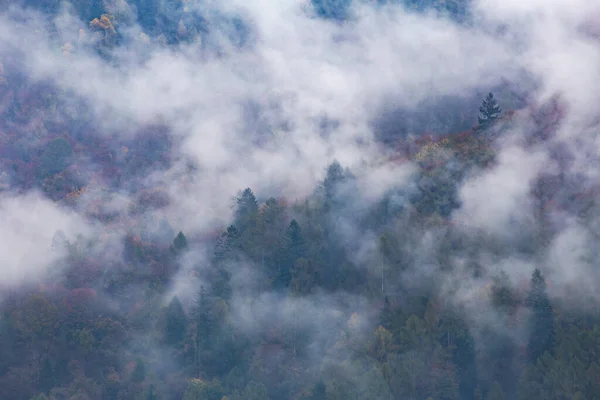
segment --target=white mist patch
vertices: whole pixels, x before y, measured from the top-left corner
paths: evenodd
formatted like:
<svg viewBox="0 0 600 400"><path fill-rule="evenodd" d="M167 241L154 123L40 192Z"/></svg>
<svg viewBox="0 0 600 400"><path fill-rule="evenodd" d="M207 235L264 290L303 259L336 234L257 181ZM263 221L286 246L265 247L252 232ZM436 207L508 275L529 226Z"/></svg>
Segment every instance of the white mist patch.
<svg viewBox="0 0 600 400"><path fill-rule="evenodd" d="M593 261L597 259L594 249L595 245L586 229L572 220L569 226L558 234L552 242L547 255L548 281L549 290L551 294L569 299L573 299L587 295L597 297L597 289L600 276L595 272L596 268Z"/></svg>
<svg viewBox="0 0 600 400"><path fill-rule="evenodd" d="M384 194L391 188L401 188L407 186L410 182L410 180L417 171L413 164L406 164L384 163L386 164L375 165L357 174L358 183L364 200L369 204L371 204L381 199Z"/></svg>
<svg viewBox="0 0 600 400"><path fill-rule="evenodd" d="M52 263L58 260L64 255L60 249L51 249L52 239L57 231L62 231L67 239L71 239L77 235L84 235L90 232L90 228L84 219L77 215L61 208L52 202L36 194L17 195L19 196L3 195L0 199L0 286L11 286L34 281L42 278Z"/></svg>
<svg viewBox="0 0 600 400"><path fill-rule="evenodd" d="M546 159L545 155L541 153L529 153L518 147L510 147L502 151L499 156L499 164L492 169L485 171L466 182L460 189L459 194L463 206L453 215L454 221L468 229L481 230L494 234L500 235L511 232L510 227L524 222L531 217L531 210L530 183L538 174L543 166Z"/></svg>

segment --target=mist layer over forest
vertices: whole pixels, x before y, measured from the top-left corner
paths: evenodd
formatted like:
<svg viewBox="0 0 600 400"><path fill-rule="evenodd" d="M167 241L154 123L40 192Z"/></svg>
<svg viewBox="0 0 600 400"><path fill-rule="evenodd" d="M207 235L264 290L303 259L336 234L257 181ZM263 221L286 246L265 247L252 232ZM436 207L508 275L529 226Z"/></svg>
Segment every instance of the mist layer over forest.
<svg viewBox="0 0 600 400"><path fill-rule="evenodd" d="M600 3L590 0L423 0L252 0L77 0L0 0L0 398L11 400L177 400L382 399L409 400L600 399L600 316L599 310L600 168Z"/></svg>

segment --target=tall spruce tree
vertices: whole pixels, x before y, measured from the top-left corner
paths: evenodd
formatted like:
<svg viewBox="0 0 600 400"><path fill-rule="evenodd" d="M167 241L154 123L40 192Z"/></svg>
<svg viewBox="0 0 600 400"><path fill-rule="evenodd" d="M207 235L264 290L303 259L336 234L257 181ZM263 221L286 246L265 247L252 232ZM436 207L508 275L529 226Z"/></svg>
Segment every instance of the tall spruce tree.
<svg viewBox="0 0 600 400"><path fill-rule="evenodd" d="M174 254L178 254L178 253L182 252L188 248L188 241L184 234L180 231L176 237L174 239L170 247L170 251Z"/></svg>
<svg viewBox="0 0 600 400"><path fill-rule="evenodd" d="M479 110L482 116L478 116L479 124L484 126L488 126L494 122L498 119L502 111L492 93L490 92L485 98L480 106Z"/></svg>
<svg viewBox="0 0 600 400"><path fill-rule="evenodd" d="M184 339L188 321L181 302L177 296L174 296L168 306L166 312L164 339L167 344L174 346L180 343Z"/></svg>
<svg viewBox="0 0 600 400"><path fill-rule="evenodd" d="M306 252L306 244L300 226L296 220L292 220L289 225L282 240L279 251L279 256L277 262L277 267L273 279L273 285L277 288L286 288L289 286L292 279L292 272L296 261L303 257Z"/></svg>
<svg viewBox="0 0 600 400"><path fill-rule="evenodd" d="M505 395L500 384L496 381L491 385L491 386L486 397L486 400L503 400L505 399Z"/></svg>
<svg viewBox="0 0 600 400"><path fill-rule="evenodd" d="M389 330L391 329L393 313L391 305L387 295L384 299L384 304L380 312L379 319L379 325L385 328L385 329Z"/></svg>
<svg viewBox="0 0 600 400"><path fill-rule="evenodd" d="M323 380L322 379L317 382L313 388L310 400L326 400L327 398L327 389L325 384Z"/></svg>
<svg viewBox="0 0 600 400"><path fill-rule="evenodd" d="M234 225L242 232L254 225L257 214L259 209L257 200L253 192L250 188L246 188L237 196L236 201L235 220Z"/></svg>
<svg viewBox="0 0 600 400"><path fill-rule="evenodd" d="M546 291L546 282L539 269L534 270L530 283L530 289L527 298L527 305L532 311L530 323L530 335L527 350L530 363L536 363L538 358L546 352L552 354L555 342L555 334L554 319L552 305Z"/></svg>

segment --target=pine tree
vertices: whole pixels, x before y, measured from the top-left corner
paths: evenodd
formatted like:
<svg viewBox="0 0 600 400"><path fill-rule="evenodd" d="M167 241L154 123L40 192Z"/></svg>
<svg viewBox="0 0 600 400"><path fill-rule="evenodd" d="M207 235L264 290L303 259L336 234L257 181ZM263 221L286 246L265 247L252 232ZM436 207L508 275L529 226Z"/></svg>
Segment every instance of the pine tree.
<svg viewBox="0 0 600 400"><path fill-rule="evenodd" d="M236 207L234 221L235 226L243 233L247 229L254 225L259 209L257 200L253 192L250 188L245 188L236 198Z"/></svg>
<svg viewBox="0 0 600 400"><path fill-rule="evenodd" d="M132 376L132 381L136 383L140 383L141 382L145 379L146 375L146 367L144 361L140 358L136 359L135 368L133 371Z"/></svg>
<svg viewBox="0 0 600 400"><path fill-rule="evenodd" d="M384 273L385 266L389 261L391 253L390 243L384 233L379 238L378 246L380 254L381 282L381 287L382 295L385 295L385 289L384 284L385 280Z"/></svg>
<svg viewBox="0 0 600 400"><path fill-rule="evenodd" d="M312 391L312 394L310 398L312 400L326 400L327 398L327 393L326 386L322 379L318 381L315 385Z"/></svg>
<svg viewBox="0 0 600 400"><path fill-rule="evenodd" d="M222 233L217 244L216 245L214 255L214 261L217 263L222 263L234 260L237 255L239 248L239 231L234 225L230 225L226 232Z"/></svg>
<svg viewBox="0 0 600 400"><path fill-rule="evenodd" d="M178 345L184 338L187 326L187 318L183 309L183 307L178 297L176 295L168 305L166 312L165 331L164 338L166 343L170 345Z"/></svg>
<svg viewBox="0 0 600 400"><path fill-rule="evenodd" d="M207 290L201 285L193 312L194 324L192 328L192 332L193 362L194 372L196 376L200 376L202 370L207 364L213 361L205 356L210 353L210 349L215 328L214 307L212 299Z"/></svg>
<svg viewBox="0 0 600 400"><path fill-rule="evenodd" d="M502 111L492 93L490 92L485 98L480 106L479 110L482 116L478 117L479 123L481 125L489 125L494 122L498 119Z"/></svg>
<svg viewBox="0 0 600 400"><path fill-rule="evenodd" d="M384 303L384 305L380 313L379 324L381 326L388 330L392 329L391 328L392 316L392 312L391 305L387 296L385 296Z"/></svg>
<svg viewBox="0 0 600 400"><path fill-rule="evenodd" d="M516 311L519 304L514 291L511 286L508 275L502 270L499 275L493 278L491 289L491 300L492 304L496 310L504 313L507 315L512 316Z"/></svg>
<svg viewBox="0 0 600 400"><path fill-rule="evenodd" d="M483 400L483 396L482 393L481 388L477 387L474 392L473 399L476 400Z"/></svg>
<svg viewBox="0 0 600 400"><path fill-rule="evenodd" d="M290 284L292 277L292 272L297 260L305 256L306 249L306 245L300 226L296 220L292 220L289 225L282 240L279 251L278 263L278 267L275 273L273 285L280 288L287 288Z"/></svg>
<svg viewBox="0 0 600 400"><path fill-rule="evenodd" d="M546 292L546 283L539 269L535 269L532 275L530 286L530 290L527 297L527 304L532 312L530 323L530 336L527 349L529 361L534 364L537 360L545 352L552 354L555 341L555 332L553 311L551 303Z"/></svg>
<svg viewBox="0 0 600 400"><path fill-rule="evenodd" d="M486 400L505 400L504 392L503 391L501 386L498 382L494 382L490 388L490 389L486 397Z"/></svg>
<svg viewBox="0 0 600 400"><path fill-rule="evenodd" d="M177 254L183 251L188 248L188 241L184 234L180 231L176 237L175 237L171 246L170 247L171 252L175 254Z"/></svg>
<svg viewBox="0 0 600 400"><path fill-rule="evenodd" d="M290 222L285 234L286 238L286 242L288 246L289 254L294 261L304 256L305 254L306 246L305 242L300 226L295 219Z"/></svg>
<svg viewBox="0 0 600 400"><path fill-rule="evenodd" d="M195 318L198 330L198 343L206 344L212 332L214 323L213 306L211 299L207 290L202 286L201 286L196 303L195 312Z"/></svg>
<svg viewBox="0 0 600 400"><path fill-rule="evenodd" d="M336 160L327 168L326 175L322 185L322 189L325 197L325 209L328 210L334 205L339 202L339 193L341 185L353 177L351 173L348 169L344 169L338 161Z"/></svg>
<svg viewBox="0 0 600 400"><path fill-rule="evenodd" d="M147 392L146 400L159 400L160 397L155 385L154 384L150 384L150 385Z"/></svg>

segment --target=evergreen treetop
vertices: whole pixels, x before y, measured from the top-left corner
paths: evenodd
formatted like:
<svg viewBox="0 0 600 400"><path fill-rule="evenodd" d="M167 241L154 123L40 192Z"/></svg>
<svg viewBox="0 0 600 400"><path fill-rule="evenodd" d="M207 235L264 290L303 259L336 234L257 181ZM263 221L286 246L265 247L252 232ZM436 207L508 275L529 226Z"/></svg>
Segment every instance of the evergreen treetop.
<svg viewBox="0 0 600 400"><path fill-rule="evenodd" d="M494 95L490 92L485 98L479 108L479 112L483 115L478 117L479 124L483 125L487 125L496 121L499 117L502 111L497 101L494 97Z"/></svg>

